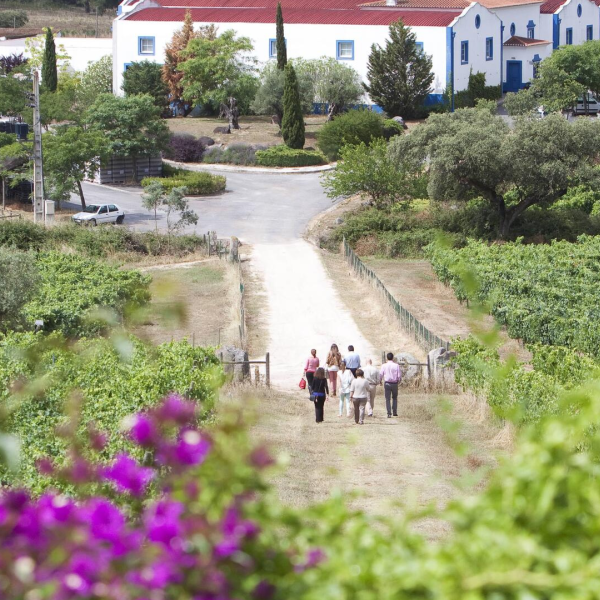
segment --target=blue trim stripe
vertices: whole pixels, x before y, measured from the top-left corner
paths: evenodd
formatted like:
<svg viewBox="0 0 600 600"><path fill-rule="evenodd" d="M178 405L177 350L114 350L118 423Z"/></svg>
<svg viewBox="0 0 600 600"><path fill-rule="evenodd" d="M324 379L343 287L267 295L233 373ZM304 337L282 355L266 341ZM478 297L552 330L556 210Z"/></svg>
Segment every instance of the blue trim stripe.
<svg viewBox="0 0 600 600"><path fill-rule="evenodd" d="M553 49L557 49L559 47L560 39L560 20L558 15L554 13L553 18Z"/></svg>

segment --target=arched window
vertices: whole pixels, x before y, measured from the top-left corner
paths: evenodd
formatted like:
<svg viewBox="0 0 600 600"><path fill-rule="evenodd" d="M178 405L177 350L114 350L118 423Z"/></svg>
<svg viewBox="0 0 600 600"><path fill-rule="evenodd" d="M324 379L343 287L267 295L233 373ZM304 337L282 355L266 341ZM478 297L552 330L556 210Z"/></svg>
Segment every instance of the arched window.
<svg viewBox="0 0 600 600"><path fill-rule="evenodd" d="M580 3L577 7L577 16L580 17L582 16L582 6Z"/></svg>
<svg viewBox="0 0 600 600"><path fill-rule="evenodd" d="M479 13L475 18L475 26L478 30L480 27L481 23L481 19Z"/></svg>
<svg viewBox="0 0 600 600"><path fill-rule="evenodd" d="M516 27L514 23L513 22L510 26L510 35L513 36L515 35L516 31Z"/></svg>

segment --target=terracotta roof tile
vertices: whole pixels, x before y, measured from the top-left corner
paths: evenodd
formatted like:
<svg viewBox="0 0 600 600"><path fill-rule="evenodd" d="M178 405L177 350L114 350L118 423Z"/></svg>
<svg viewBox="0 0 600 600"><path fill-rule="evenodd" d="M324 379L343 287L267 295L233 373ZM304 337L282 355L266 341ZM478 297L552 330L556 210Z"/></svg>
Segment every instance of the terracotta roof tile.
<svg viewBox="0 0 600 600"><path fill-rule="evenodd" d="M567 0L548 0L541 5L540 12L543 14L552 14L562 6Z"/></svg>
<svg viewBox="0 0 600 600"><path fill-rule="evenodd" d="M288 8L283 12L286 24L329 24L352 25L389 25L400 18L408 26L446 27L460 14L460 10L437 11L433 10L414 10L376 11L353 9L294 9ZM193 20L198 23L275 23L275 11L273 7L265 8L235 8L190 8ZM124 20L142 21L183 22L187 8L164 8L142 8L126 15Z"/></svg>
<svg viewBox="0 0 600 600"><path fill-rule="evenodd" d="M545 0L477 0L480 4L487 8L492 9L497 8L535 4L542 4Z"/></svg>
<svg viewBox="0 0 600 600"><path fill-rule="evenodd" d="M470 0L398 0L396 6L389 6L386 4L386 0L377 0L377 1L360 4L359 7L363 9L376 9L399 10L405 8L421 8L452 9L463 9L469 6L471 2Z"/></svg>
<svg viewBox="0 0 600 600"><path fill-rule="evenodd" d="M503 43L504 46L522 47L526 47L538 45L543 45L550 44L551 42L543 40L536 39L518 36L513 36Z"/></svg>

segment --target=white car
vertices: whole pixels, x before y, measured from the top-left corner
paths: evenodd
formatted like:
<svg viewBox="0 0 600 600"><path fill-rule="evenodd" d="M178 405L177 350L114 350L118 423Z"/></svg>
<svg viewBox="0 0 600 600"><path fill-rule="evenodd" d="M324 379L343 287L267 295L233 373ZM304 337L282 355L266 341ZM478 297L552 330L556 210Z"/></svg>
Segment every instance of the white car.
<svg viewBox="0 0 600 600"><path fill-rule="evenodd" d="M124 222L125 215L123 210L115 204L89 204L83 211L76 214L71 217L73 222L95 226L104 223L113 223L120 224Z"/></svg>

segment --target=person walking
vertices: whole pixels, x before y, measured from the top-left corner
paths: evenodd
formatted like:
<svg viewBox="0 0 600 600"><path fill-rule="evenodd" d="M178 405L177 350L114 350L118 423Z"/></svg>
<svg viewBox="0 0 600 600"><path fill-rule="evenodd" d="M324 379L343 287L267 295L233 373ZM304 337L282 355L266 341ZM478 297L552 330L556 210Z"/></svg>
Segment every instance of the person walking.
<svg viewBox="0 0 600 600"><path fill-rule="evenodd" d="M384 386L384 390L387 412L387 417L398 416L397 412L398 386L402 378L401 370L399 365L393 361L393 353L387 353L387 362L381 367L380 374L380 379Z"/></svg>
<svg viewBox="0 0 600 600"><path fill-rule="evenodd" d="M305 376L308 384L309 393L311 392L314 375L316 371L319 366L320 362L316 355L317 353L316 349L311 349L311 355L306 361L304 369Z"/></svg>
<svg viewBox="0 0 600 600"><path fill-rule="evenodd" d="M349 354L344 357L345 359L347 368L351 371L354 377L356 377L356 370L361 367L360 357L354 350L354 346L349 344L348 349Z"/></svg>
<svg viewBox="0 0 600 600"><path fill-rule="evenodd" d="M329 381L331 385L332 391L332 396L335 397L337 390L337 381L338 373L342 359L338 346L334 342L331 346L330 351L326 360L326 364L328 368Z"/></svg>
<svg viewBox="0 0 600 600"><path fill-rule="evenodd" d="M369 382L365 379L363 370L359 368L356 371L356 378L352 381L350 389L351 390L350 397L354 406L354 411L355 423L360 425L364 424L365 409L369 393Z"/></svg>
<svg viewBox="0 0 600 600"><path fill-rule="evenodd" d="M313 387L311 397L313 398L315 407L315 416L317 424L324 421L324 405L329 395L329 390L327 380L324 369L320 367L315 372L312 385Z"/></svg>
<svg viewBox="0 0 600 600"><path fill-rule="evenodd" d="M380 381L379 370L372 363L372 359L367 359L365 368L363 369L365 378L369 385L369 394L366 407L366 411L368 416L372 417L374 409L374 402L378 386Z"/></svg>
<svg viewBox="0 0 600 600"><path fill-rule="evenodd" d="M339 413L338 417L341 417L343 412L344 402L346 403L347 416L351 417L350 400L350 390L351 384L354 379L354 376L350 369L346 368L346 363L344 359L342 359L338 373L338 386L340 390Z"/></svg>

